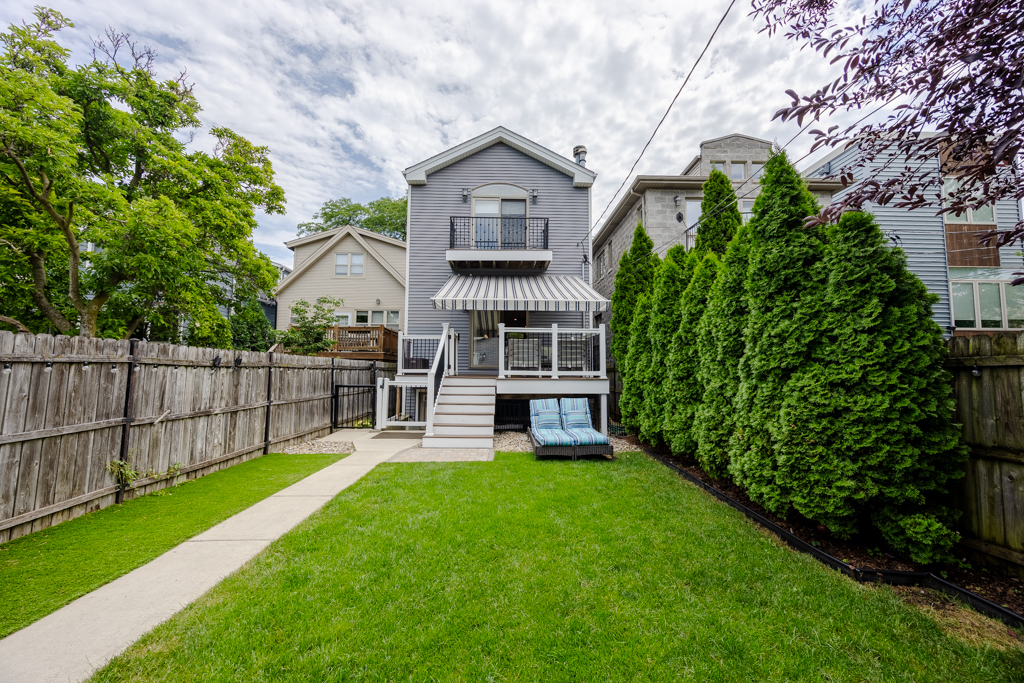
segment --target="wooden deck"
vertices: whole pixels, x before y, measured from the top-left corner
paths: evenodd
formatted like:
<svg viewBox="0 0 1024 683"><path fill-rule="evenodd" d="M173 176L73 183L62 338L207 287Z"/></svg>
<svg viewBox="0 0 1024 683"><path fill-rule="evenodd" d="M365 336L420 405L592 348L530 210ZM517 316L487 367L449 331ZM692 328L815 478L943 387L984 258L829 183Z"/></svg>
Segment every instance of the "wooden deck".
<svg viewBox="0 0 1024 683"><path fill-rule="evenodd" d="M326 357L331 357L361 360L376 360L396 362L398 354L398 332L383 325L376 326L364 326L334 327L330 329L328 333L334 343L331 349L318 355Z"/></svg>

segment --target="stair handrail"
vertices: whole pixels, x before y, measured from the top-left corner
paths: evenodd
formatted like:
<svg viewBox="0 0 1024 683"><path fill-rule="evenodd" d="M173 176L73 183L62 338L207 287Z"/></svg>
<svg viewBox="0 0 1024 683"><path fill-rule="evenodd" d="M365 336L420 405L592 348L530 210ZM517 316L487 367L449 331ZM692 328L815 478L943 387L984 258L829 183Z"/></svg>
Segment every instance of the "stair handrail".
<svg viewBox="0 0 1024 683"><path fill-rule="evenodd" d="M449 344L450 335L449 330L449 323L444 323L441 337L441 341L438 345L432 365L427 377L427 415L425 436L433 436L434 418L436 402L439 395L440 386L447 371L446 350Z"/></svg>

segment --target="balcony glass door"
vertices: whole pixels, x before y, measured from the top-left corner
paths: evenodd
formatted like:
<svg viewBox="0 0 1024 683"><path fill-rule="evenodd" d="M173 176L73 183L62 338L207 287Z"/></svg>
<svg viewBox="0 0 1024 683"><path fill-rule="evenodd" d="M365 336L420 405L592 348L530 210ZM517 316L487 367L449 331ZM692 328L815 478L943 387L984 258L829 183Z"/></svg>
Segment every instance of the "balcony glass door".
<svg viewBox="0 0 1024 683"><path fill-rule="evenodd" d="M474 230L474 249L496 249L500 248L501 199L475 199Z"/></svg>
<svg viewBox="0 0 1024 683"><path fill-rule="evenodd" d="M526 200L512 200L505 199L501 201L501 249L526 249Z"/></svg>

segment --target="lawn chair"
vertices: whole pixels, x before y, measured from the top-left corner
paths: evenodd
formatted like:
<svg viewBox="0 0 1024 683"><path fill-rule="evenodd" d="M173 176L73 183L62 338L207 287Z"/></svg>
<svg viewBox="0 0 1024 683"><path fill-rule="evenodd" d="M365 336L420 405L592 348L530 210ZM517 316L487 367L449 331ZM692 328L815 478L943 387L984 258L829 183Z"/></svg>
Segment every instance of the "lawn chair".
<svg viewBox="0 0 1024 683"><path fill-rule="evenodd" d="M560 412L563 429L573 440L575 447L575 457L591 455L614 455L614 449L608 437L593 429L588 398L562 398Z"/></svg>
<svg viewBox="0 0 1024 683"><path fill-rule="evenodd" d="M557 399L530 400L530 413L531 427L529 431L530 438L534 449L535 459L545 456L567 456L575 459L576 449L573 437L562 429L561 416Z"/></svg>

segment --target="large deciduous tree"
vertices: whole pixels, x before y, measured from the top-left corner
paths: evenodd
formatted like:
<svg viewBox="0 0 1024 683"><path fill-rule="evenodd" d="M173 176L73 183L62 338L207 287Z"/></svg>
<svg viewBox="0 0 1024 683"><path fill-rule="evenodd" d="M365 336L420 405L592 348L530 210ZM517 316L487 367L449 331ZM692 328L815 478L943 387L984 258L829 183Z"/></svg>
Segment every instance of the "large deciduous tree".
<svg viewBox="0 0 1024 683"><path fill-rule="evenodd" d="M133 335L145 321L168 330L191 325L190 335L206 331L218 304L276 286L276 269L251 243L257 212L283 213L284 194L276 183L267 151L226 128L211 128L209 134L217 141L211 154L193 148L189 141L200 125L200 108L184 73L171 80L159 80L154 69L155 54L112 30L96 44L91 61L75 67L68 64L69 52L55 41L55 33L72 24L58 12L37 7L35 22L12 26L0 36L0 217L0 248L6 251L3 262L22 295L27 294L48 322L60 333ZM2 301L0 307L20 306L19 302Z"/></svg>
<svg viewBox="0 0 1024 683"><path fill-rule="evenodd" d="M809 132L816 137L812 149L858 144L861 154L830 174L846 183L859 182L809 222L834 223L845 210L861 208L867 202L910 209L925 207L958 214L1003 200L1024 198L1024 5L1003 0L874 0L872 12L857 19L859 6L838 0L754 0L754 15L763 19L768 33L785 30L787 37L842 65L842 74L808 96L789 90L791 105L778 111L774 117L826 124L834 115L852 111L859 119L850 125L814 128ZM1002 246L1024 237L1023 220L1008 230L988 234ZM961 181L948 197L942 197L942 175L953 171ZM866 122L876 110L891 108L888 117Z"/></svg>
<svg viewBox="0 0 1024 683"><path fill-rule="evenodd" d="M404 241L406 236L407 210L407 198L394 199L383 197L363 205L344 197L339 199L327 201L313 217L312 221L298 224L298 235L303 236L350 225L375 232Z"/></svg>

